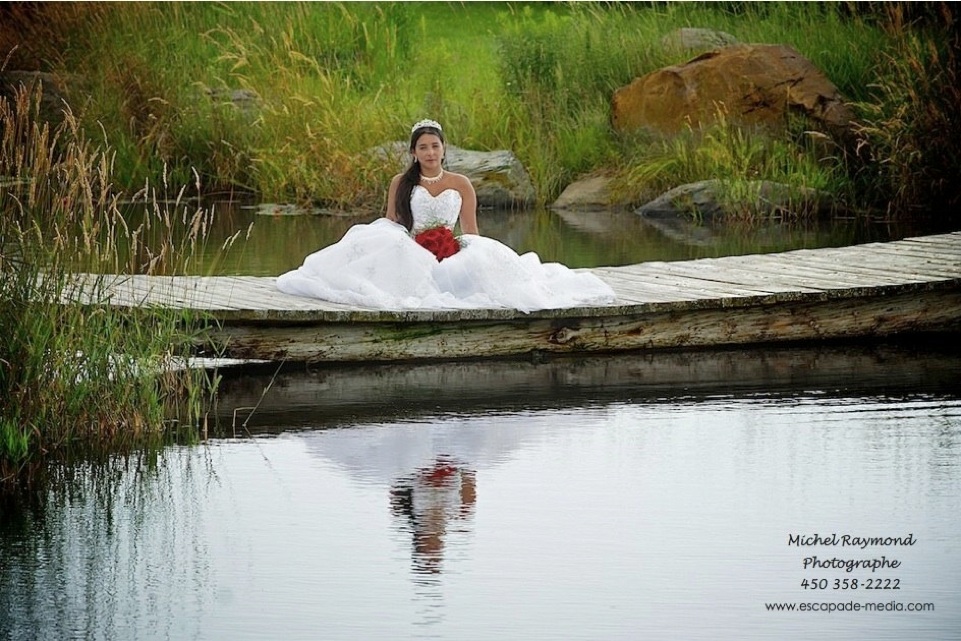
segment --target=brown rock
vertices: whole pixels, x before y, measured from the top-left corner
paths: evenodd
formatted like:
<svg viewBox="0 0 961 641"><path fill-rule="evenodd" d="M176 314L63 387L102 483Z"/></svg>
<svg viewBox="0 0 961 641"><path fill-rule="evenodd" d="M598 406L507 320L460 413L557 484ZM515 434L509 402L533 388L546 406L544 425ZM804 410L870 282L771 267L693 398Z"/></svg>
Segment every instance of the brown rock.
<svg viewBox="0 0 961 641"><path fill-rule="evenodd" d="M593 176L576 181L567 186L557 199L551 206L554 209L602 209L610 207L613 203L610 186L611 179L604 176Z"/></svg>
<svg viewBox="0 0 961 641"><path fill-rule="evenodd" d="M788 45L732 45L703 54L684 64L663 68L636 79L630 84L615 91L612 100L611 122L616 130L624 132L644 128L663 133L675 133L688 125L695 127L716 122L719 111L730 121L756 125L782 125L790 111L803 113L830 131L844 132L854 115L844 102L837 89L814 65Z"/></svg>

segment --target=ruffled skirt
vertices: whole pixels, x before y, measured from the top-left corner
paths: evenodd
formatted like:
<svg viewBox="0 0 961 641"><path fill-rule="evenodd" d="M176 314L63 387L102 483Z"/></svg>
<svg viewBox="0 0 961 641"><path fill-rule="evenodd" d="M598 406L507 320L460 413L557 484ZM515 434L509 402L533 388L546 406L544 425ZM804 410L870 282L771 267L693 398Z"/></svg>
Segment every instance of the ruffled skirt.
<svg viewBox="0 0 961 641"><path fill-rule="evenodd" d="M612 304L616 298L611 287L589 272L573 270L559 263L542 263L536 253L518 254L498 240L476 235L460 236L461 250L439 262L432 253L415 242L403 226L383 217L371 223L352 226L341 240L308 256L302 266L278 277L277 288L284 293L315 298L357 307L382 310L505 308L528 312L540 309Z"/></svg>

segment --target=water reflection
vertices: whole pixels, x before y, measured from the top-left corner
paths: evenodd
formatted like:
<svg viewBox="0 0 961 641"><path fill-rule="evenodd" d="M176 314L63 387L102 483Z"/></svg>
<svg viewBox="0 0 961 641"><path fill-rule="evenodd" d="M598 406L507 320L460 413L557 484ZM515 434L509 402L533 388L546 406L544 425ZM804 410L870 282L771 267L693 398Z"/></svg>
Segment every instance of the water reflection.
<svg viewBox="0 0 961 641"><path fill-rule="evenodd" d="M256 432L191 447L54 466L46 484L24 497L0 502L0 640L43 639L419 639L781 639L954 641L961 622L957 533L961 523L961 357L946 340L941 346L765 350L589 362L565 361L489 369L410 368L307 372L302 386L293 375ZM902 560L900 594L805 594L800 587L804 551L787 546L787 535L796 531L848 532L859 535L916 535L917 547L864 551ZM935 602L935 612L919 614L774 614L763 609L768 601L894 601ZM861 557L862 550L814 550L814 554Z"/></svg>
<svg viewBox="0 0 961 641"><path fill-rule="evenodd" d="M540 419L533 418L523 430L508 422L465 416L449 416L435 422L426 417L414 422L388 423L366 427L362 433L350 428L304 432L299 435L311 455L331 464L359 483L386 493L393 527L410 551L413 583L423 587L436 586L444 571L444 559L450 549L460 553L467 549L478 496L477 470L490 471L510 460L513 454L541 433Z"/></svg>
<svg viewBox="0 0 961 641"><path fill-rule="evenodd" d="M431 583L430 578L441 573L445 542L449 529L466 532L473 514L477 496L476 473L451 457L441 456L429 467L421 468L412 474L397 480L390 488L391 513L402 521L401 527L408 529L412 538L413 572L424 577L421 582Z"/></svg>
<svg viewBox="0 0 961 641"><path fill-rule="evenodd" d="M957 333L898 341L811 346L764 346L691 351L656 351L586 356L545 356L528 360L334 366L291 364L259 370L225 370L215 411L210 417L228 434L261 432L279 424L289 427L326 427L462 413L525 412L549 408L580 407L624 400L671 403L682 397L696 401L714 395L791 394L800 389L820 390L820 395L851 396L896 394L921 387L933 393L956 393L961 385L961 345ZM412 464L397 474L410 473L416 466ZM376 456L377 447L366 454Z"/></svg>
<svg viewBox="0 0 961 641"><path fill-rule="evenodd" d="M559 261L574 267L630 264L655 260L680 260L750 253L763 253L803 248L834 247L946 231L942 217L915 223L892 223L850 219L843 220L790 222L768 221L756 225L696 224L686 220L670 221L644 219L630 211L555 211L541 209L526 211L481 211L478 216L483 233L506 243L519 252L536 251L544 261ZM214 212L207 242L199 250L198 260L188 269L203 275L244 275L273 276L298 266L306 255L339 240L351 225L370 221L380 214L350 216L263 214L273 209L240 201L219 201L204 204ZM175 230L174 246L179 246L188 230ZM130 225L136 225L137 211L130 212Z"/></svg>
<svg viewBox="0 0 961 641"><path fill-rule="evenodd" d="M181 492L188 485L201 495L210 471L203 456L185 456L189 450L175 449L52 462L36 486L0 500L0 640L89 639L136 639L146 627L153 638L196 638L200 627L199 614L212 604L207 542L197 524L203 521L203 503Z"/></svg>

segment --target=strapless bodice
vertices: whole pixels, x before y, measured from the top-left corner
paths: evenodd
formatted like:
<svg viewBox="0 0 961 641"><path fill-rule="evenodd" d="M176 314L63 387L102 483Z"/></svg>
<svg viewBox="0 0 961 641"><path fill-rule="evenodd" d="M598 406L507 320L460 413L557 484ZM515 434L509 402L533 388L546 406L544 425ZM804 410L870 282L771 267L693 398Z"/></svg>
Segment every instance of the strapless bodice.
<svg viewBox="0 0 961 641"><path fill-rule="evenodd" d="M435 197L427 189L420 185L416 185L411 196L411 210L413 218L413 234L433 227L444 226L451 228L457 223L462 202L461 194L456 189L446 189Z"/></svg>

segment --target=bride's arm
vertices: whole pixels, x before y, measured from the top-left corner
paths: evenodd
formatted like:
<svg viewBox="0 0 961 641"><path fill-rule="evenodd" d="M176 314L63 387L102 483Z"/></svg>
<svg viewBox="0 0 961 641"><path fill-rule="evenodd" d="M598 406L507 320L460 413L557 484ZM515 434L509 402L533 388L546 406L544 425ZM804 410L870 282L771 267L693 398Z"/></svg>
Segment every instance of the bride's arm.
<svg viewBox="0 0 961 641"><path fill-rule="evenodd" d="M394 176L388 188L388 193L385 217L397 223L396 204L396 196L397 188L401 178L401 174Z"/></svg>
<svg viewBox="0 0 961 641"><path fill-rule="evenodd" d="M458 176L459 183L457 187L462 197L462 203L459 218L461 232L465 234L479 234L476 214L477 204L476 193L469 179L464 176Z"/></svg>

